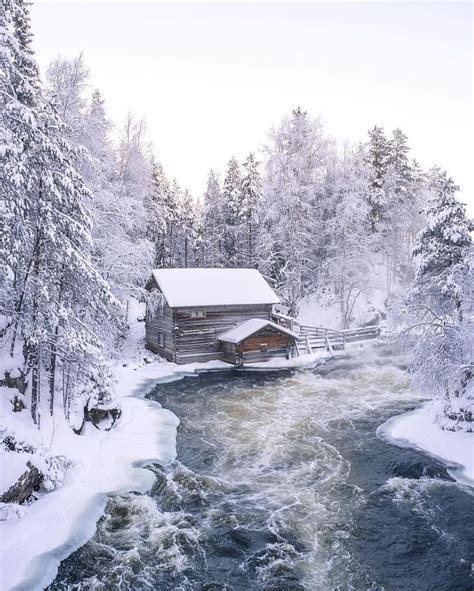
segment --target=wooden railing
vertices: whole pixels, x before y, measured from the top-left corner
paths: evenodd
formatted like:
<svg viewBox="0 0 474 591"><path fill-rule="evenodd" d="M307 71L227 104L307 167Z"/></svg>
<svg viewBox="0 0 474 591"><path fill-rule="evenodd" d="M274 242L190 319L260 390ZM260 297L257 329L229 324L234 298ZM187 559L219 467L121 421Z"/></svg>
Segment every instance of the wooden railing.
<svg viewBox="0 0 474 591"><path fill-rule="evenodd" d="M272 320L278 324L294 331L300 335L295 345L296 354L312 353L316 350L324 349L330 351L344 349L347 343L372 339L379 337L381 332L378 326L339 330L323 327L318 327L300 324L294 319L281 313L273 312L272 316Z"/></svg>
<svg viewBox="0 0 474 591"><path fill-rule="evenodd" d="M380 327L376 326L370 326L361 328L349 329L342 331L345 337L346 342L350 342L362 340L366 340L375 338L379 337L381 332Z"/></svg>
<svg viewBox="0 0 474 591"><path fill-rule="evenodd" d="M299 325L299 337L296 345L296 349L298 356L304 352L310 354L319 349L324 349L330 352L337 350L345 349L346 343L371 339L376 338L380 336L380 328L376 326L352 329L338 330L328 328Z"/></svg>

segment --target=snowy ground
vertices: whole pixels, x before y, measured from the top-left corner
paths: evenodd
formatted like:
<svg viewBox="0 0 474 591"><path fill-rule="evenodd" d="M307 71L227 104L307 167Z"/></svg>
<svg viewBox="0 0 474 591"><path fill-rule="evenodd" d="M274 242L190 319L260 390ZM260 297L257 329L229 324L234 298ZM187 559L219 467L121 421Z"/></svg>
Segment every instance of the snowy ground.
<svg viewBox="0 0 474 591"><path fill-rule="evenodd" d="M342 329L343 325L341 309L339 304L334 304L322 303L319 294L310 294L304 298L301 304L298 319L301 324L320 327L336 329ZM361 295L356 302L351 318L351 327L363 326L376 320L379 324L386 313L386 292L382 289L372 289L370 298L366 295Z"/></svg>
<svg viewBox="0 0 474 591"><path fill-rule="evenodd" d="M76 436L63 421L57 421L48 447L52 454L62 454L75 463L74 467L67 471L64 484L28 506L19 520L0 522L0 541L1 561L0 588L5 591L19 585L25 589L41 589L53 579L60 560L84 543L95 532L95 524L105 506L107 495L119 490L145 490L153 483L153 476L148 470L138 467L149 459L167 463L175 457L175 437L178 421L175 416L155 403L143 399L147 386L161 377L171 378L175 370L162 363L154 363L138 368L131 366L118 370L118 387L121 391L122 415L116 427L110 431L100 431L89 425L84 436ZM16 466L10 466L8 472L12 481ZM2 457L2 468L6 459ZM19 454L5 454L12 457ZM46 443L43 435L42 445Z"/></svg>
<svg viewBox="0 0 474 591"><path fill-rule="evenodd" d="M441 429L436 422L433 402L428 402L413 411L391 418L378 429L377 433L380 437L393 444L404 447L413 447L421 450L439 459L447 465L452 476L460 481L470 485L474 485L474 434L470 433L446 431Z"/></svg>

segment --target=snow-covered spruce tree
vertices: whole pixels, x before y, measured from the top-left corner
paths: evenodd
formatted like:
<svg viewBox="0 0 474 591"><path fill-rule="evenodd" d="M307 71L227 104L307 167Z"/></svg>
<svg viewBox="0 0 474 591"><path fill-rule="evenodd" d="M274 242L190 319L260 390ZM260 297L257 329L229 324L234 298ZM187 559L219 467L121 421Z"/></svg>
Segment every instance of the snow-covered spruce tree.
<svg viewBox="0 0 474 591"><path fill-rule="evenodd" d="M312 121L307 113L298 108L293 111L292 116L284 119L279 129L271 134L271 144L267 147L268 157L263 194L259 217L261 221L259 237L260 268L266 276L272 280L288 307L290 314L297 315L300 302L313 278L315 272L313 260L315 240L320 230L321 217L318 208L318 192L325 175L324 159L326 142L319 121Z"/></svg>
<svg viewBox="0 0 474 591"><path fill-rule="evenodd" d="M78 398L92 366L98 363L101 346L98 328L103 318L113 312L113 301L106 284L91 263L89 223L84 207L84 201L89 192L72 164L74 154L64 137L63 125L54 109L41 97L38 73L32 56L27 7L21 0L2 4L2 48L10 48L1 54L11 59L5 72L6 108L2 110L2 128L14 141L21 164L16 177L1 177L5 187L2 221L14 222L17 226L15 239L2 240L2 244L14 244L14 256L7 260L6 277L11 286L13 316L1 341L9 340L11 354L15 355L18 345L23 347L24 360L21 372L26 384L31 413L34 421L40 425L42 387L48 382L50 411L54 409L57 371L67 371L73 376L65 390L65 409L69 408L71 401ZM27 126L19 125L23 119Z"/></svg>
<svg viewBox="0 0 474 591"><path fill-rule="evenodd" d="M406 136L401 130L395 129L389 142L390 151L387 170L384 180L384 188L387 198L385 216L380 235L381 239L381 246L380 250L384 256L386 271L386 288L389 295L401 290L403 293L414 278L414 268L411 254L416 236L425 221L423 212L426 208L426 196L424 176L416 162L410 161L408 141Z"/></svg>
<svg viewBox="0 0 474 591"><path fill-rule="evenodd" d="M223 267L224 255L223 247L224 223L223 198L219 178L216 172L212 170L208 174L207 187L204 194L201 226L202 226L201 258L204 267Z"/></svg>
<svg viewBox="0 0 474 591"><path fill-rule="evenodd" d="M177 233L177 245L176 266L186 268L196 266L195 261L197 245L198 231L198 221L196 207L191 195L188 190L184 190L180 196L177 214L178 218Z"/></svg>
<svg viewBox="0 0 474 591"><path fill-rule="evenodd" d="M17 338L20 319L24 303L23 286L31 270L23 265L30 252L33 232L31 226L27 223L28 215L34 195L32 190L35 180L33 172L28 165L29 152L38 140L36 108L39 100L39 74L31 52L27 10L23 3L16 0L6 0L0 7L0 217L0 336L3 350L9 348L12 359L17 359L17 365L21 363L21 344Z"/></svg>
<svg viewBox="0 0 474 591"><path fill-rule="evenodd" d="M224 227L223 240L223 263L225 267L241 267L243 262L243 223L242 200L242 178L240 166L236 158L232 157L229 162L226 174L224 180L222 196Z"/></svg>
<svg viewBox="0 0 474 591"><path fill-rule="evenodd" d="M414 277L414 268L411 253L416 235L424 223L425 195L425 179L417 163L409 160L409 147L406 135L399 129L394 130L391 138L387 138L383 129L376 127L369 132L369 141L364 147L369 180L366 196L369 209L369 219L374 237L374 250L379 254L376 269L379 276L385 275L385 289L388 298L397 297L399 292L404 292Z"/></svg>
<svg viewBox="0 0 474 591"><path fill-rule="evenodd" d="M176 179L172 180L165 209L166 231L166 238L168 259L164 265L170 267L177 267L181 266L180 237L180 205L182 198L182 190Z"/></svg>
<svg viewBox="0 0 474 591"><path fill-rule="evenodd" d="M41 170L38 221L38 235L40 239L34 254L35 277L38 281L39 293L35 295L43 307L39 306L37 312L42 314L44 325L39 328L46 346L50 409L52 414L58 361L64 370L73 368L76 383L73 390L62 389L66 393L65 408L67 416L74 407L79 412L82 419L82 409L87 402L83 395L91 375L97 373L97 367L104 365L103 355L105 340L111 341L119 325L119 309L107 283L93 265L92 254L91 220L85 206L91 198L82 178L73 166L75 153L63 138L68 134L62 128L62 122L51 107L45 106L44 129L48 144L46 151L47 156ZM103 369L99 375L107 375ZM45 292L49 297L43 300Z"/></svg>
<svg viewBox="0 0 474 591"><path fill-rule="evenodd" d="M373 233L378 230L381 223L384 220L387 206L387 197L384 188L384 183L385 177L388 167L390 155L390 145L383 128L376 126L368 132L369 137L369 141L367 146L368 160L371 166L371 170L370 181L371 189L367 196L369 209L369 219Z"/></svg>
<svg viewBox="0 0 474 591"><path fill-rule="evenodd" d="M246 267L257 267L257 252L256 254L258 219L257 214L262 195L262 180L259 168L260 164L256 159L254 154L250 153L243 164L243 174L241 184L242 201L241 210L241 215L243 222L242 264Z"/></svg>
<svg viewBox="0 0 474 591"><path fill-rule="evenodd" d="M167 262L169 258L168 248L167 225L168 214L167 209L167 204L169 199L170 183L160 162L153 161L152 166L152 175L151 190L145 202L146 215L147 219L147 237L152 242L154 249L154 267L158 268L167 266Z"/></svg>
<svg viewBox="0 0 474 591"><path fill-rule="evenodd" d="M472 263L472 242L464 206L455 198L458 188L445 172L436 168L429 172L429 185L432 192L432 204L428 211L428 224L419 234L413 253L418 259L418 267L415 281L408 298L408 315L411 331L418 336L414 360L411 367L416 383L424 393L440 397L438 420L444 429L474 431L473 364L472 286L474 278Z"/></svg>

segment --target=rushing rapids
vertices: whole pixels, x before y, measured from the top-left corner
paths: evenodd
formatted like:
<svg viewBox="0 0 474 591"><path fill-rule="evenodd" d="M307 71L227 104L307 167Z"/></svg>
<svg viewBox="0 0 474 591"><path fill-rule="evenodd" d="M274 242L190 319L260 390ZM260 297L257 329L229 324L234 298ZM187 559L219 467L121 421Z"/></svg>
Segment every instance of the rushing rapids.
<svg viewBox="0 0 474 591"><path fill-rule="evenodd" d="M92 540L64 561L50 590L199 590L203 591L264 589L268 591L328 590L471 589L471 560L474 554L474 539L468 518L472 505L472 489L456 484L441 464L415 451L394 447L376 438L375 429L388 418L415 406L418 400L410 391L402 360L379 353L368 359L355 354L331 362L319 370L273 375L258 373L208 374L158 386L148 395L179 416L178 460L169 466L150 465L157 478L153 488L147 495L127 494L113 496Z"/></svg>

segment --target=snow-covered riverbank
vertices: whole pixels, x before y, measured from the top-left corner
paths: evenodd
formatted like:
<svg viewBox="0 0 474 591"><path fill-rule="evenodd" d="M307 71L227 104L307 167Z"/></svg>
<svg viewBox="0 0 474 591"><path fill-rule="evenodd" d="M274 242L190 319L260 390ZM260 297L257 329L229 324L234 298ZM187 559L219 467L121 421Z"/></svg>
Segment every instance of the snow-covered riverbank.
<svg viewBox="0 0 474 591"><path fill-rule="evenodd" d="M122 415L111 431L101 431L87 423L84 435L75 435L65 421L56 417L54 424L46 424L37 445L46 446L51 455L63 454L75 464L68 470L64 484L51 492L42 494L39 499L20 511L21 519L0 522L1 574L0 589L42 589L53 580L60 562L89 539L95 532L97 522L103 513L109 495L119 491L147 492L153 483L155 475L142 467L152 460L166 465L176 457L176 430L179 423L177 416L144 397L157 382L166 382L203 372L228 370L232 367L219 361L200 364L178 365L157 359L144 364L141 343L142 324L137 323L132 330L129 354L136 361L120 362L114 369ZM471 435L441 431L433 422L431 406L425 405L420 409L392 418L379 428L378 435L396 445L419 448L442 459L454 469L452 474L461 480L474 480ZM314 365L324 362L324 354L297 359L295 363L288 363L288 368ZM27 418L23 413L13 413L14 419L21 422ZM454 467L461 464L465 467L462 471ZM285 369L271 365L266 369Z"/></svg>
<svg viewBox="0 0 474 591"><path fill-rule="evenodd" d="M436 422L433 402L427 402L420 407L410 412L393 417L379 427L376 434L383 439L395 445L418 449L440 460L447 465L452 476L460 481L470 485L474 485L474 434L470 433L442 430Z"/></svg>
<svg viewBox="0 0 474 591"><path fill-rule="evenodd" d="M133 365L117 368L117 384L122 414L116 426L110 431L101 431L88 424L84 435L75 435L65 421L57 420L49 431L48 449L51 453L65 456L75 464L67 473L64 484L52 492L43 494L39 499L28 506L19 520L0 522L1 566L0 588L5 591L19 586L24 589L41 589L53 579L59 562L88 539L95 532L95 525L102 512L109 494L119 490L147 490L154 480L152 474L139 466L149 459L167 464L174 459L177 418L170 412L143 398L150 384L161 378L172 379L176 365L163 363L152 363L139 368ZM41 444L45 445L47 438L43 432ZM189 373L193 368L185 368Z"/></svg>
<svg viewBox="0 0 474 591"><path fill-rule="evenodd" d="M179 423L177 416L143 397L157 381L170 381L202 372L231 369L227 363L212 362L179 366L165 361L155 361L141 366L135 363L115 367L116 387L122 411L120 419L111 431L101 431L87 423L84 435L75 435L65 421L57 419L54 425L46 425L39 444L47 443L50 454L65 456L75 464L67 473L64 484L52 492L43 494L40 498L21 511L21 519L0 522L1 573L0 588L5 591L15 588L28 589L41 589L54 579L60 561L86 542L94 533L97 521L102 514L109 494L121 491L147 491L154 481L153 473L141 467L152 461L166 465L176 457L176 429ZM315 364L322 356L308 356L305 365ZM301 361L297 364L289 363L289 367L302 365Z"/></svg>

